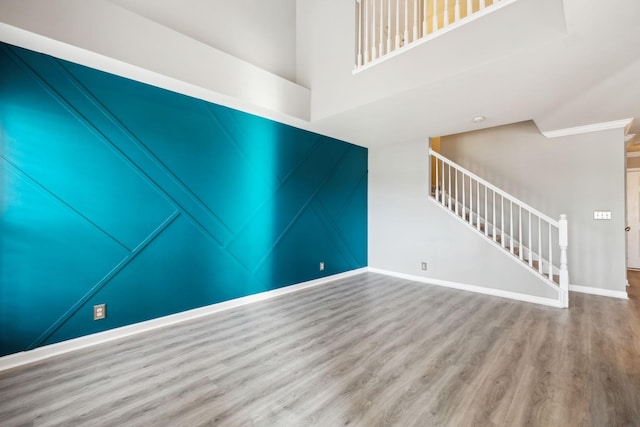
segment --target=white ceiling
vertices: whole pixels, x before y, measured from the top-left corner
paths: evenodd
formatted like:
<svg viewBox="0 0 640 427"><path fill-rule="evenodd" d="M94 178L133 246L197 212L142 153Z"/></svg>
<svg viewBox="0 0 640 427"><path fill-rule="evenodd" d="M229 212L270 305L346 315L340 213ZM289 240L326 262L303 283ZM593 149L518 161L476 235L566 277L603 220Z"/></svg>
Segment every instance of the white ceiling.
<svg viewBox="0 0 640 427"><path fill-rule="evenodd" d="M83 2L75 0L51 0L51 13L63 8L65 25L51 19L47 22L35 15L44 5L34 0L1 0L0 7L9 24L86 49L99 48L98 53L137 65L179 62L173 77L193 75L184 67L197 67L198 60L188 61L190 55L204 63L198 45L185 42L185 37L232 55L310 90L311 122L307 122L276 108L262 115L365 146L404 142L533 119L542 132L636 117L631 132L640 134L640 0L502 0L509 4L487 16L456 29L354 76L354 0L118 0ZM127 31L126 25L140 25L164 36L165 45L142 31ZM143 40L130 40L134 46L125 49L122 38L134 33ZM105 3L138 16L140 20L106 7ZM488 118L479 125L470 121L478 114ZM193 52L178 51L174 46L193 46ZM56 55L44 39L42 51ZM202 85L204 74L189 82ZM81 9L83 17L65 17ZM248 89L258 83L246 80ZM159 64L150 71L163 72ZM213 55L206 66L215 66ZM269 94L277 100L278 91ZM256 112L249 104L245 110Z"/></svg>
<svg viewBox="0 0 640 427"><path fill-rule="evenodd" d="M266 2L247 0L234 2L233 10L205 0L111 0L157 22L254 63L311 88L312 129L365 146L407 141L533 119L541 130L547 131L635 117L633 132L640 132L640 0L521 0L465 27L454 30L433 41L354 76L351 72L353 67L353 2L348 0L282 0ZM261 52L283 63L281 67L250 57ZM272 49L288 37L298 40L294 48ZM478 126L470 120L478 114L488 119ZM292 56L298 68L295 73L291 71ZM248 16L244 26L237 16ZM228 29L220 32L219 24ZM251 38L262 34L261 40Z"/></svg>

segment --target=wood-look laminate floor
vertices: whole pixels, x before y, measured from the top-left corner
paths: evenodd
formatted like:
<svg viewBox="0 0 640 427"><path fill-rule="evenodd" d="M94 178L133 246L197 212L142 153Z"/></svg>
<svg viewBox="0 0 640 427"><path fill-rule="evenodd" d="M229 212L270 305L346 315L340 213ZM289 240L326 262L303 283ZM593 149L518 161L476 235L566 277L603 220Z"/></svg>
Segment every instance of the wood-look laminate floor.
<svg viewBox="0 0 640 427"><path fill-rule="evenodd" d="M640 301L635 295L628 301L571 293L571 309L563 310L479 295L367 273L294 293L0 373L0 425L175 426L179 425L262 426L380 426L640 426Z"/></svg>

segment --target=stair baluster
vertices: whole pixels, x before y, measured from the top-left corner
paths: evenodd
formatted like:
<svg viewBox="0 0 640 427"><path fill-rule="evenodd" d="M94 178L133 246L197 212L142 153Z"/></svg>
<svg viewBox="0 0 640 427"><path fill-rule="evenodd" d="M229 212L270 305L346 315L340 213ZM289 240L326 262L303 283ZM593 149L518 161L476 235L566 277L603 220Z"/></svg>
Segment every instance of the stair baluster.
<svg viewBox="0 0 640 427"><path fill-rule="evenodd" d="M531 211L528 211L528 243L530 247L529 250L528 258L529 262L529 266L533 268L533 257L532 250L533 246L532 239L532 225L531 220L532 216Z"/></svg>
<svg viewBox="0 0 640 427"><path fill-rule="evenodd" d="M481 213L480 196L480 182L476 180L477 186L476 192L477 200L477 209L476 222L477 230L480 230L480 217Z"/></svg>
<svg viewBox="0 0 640 427"><path fill-rule="evenodd" d="M469 201L470 205L469 210L469 224L473 226L473 180L470 176L469 184L470 183Z"/></svg>
<svg viewBox="0 0 640 427"><path fill-rule="evenodd" d="M488 200L487 193L488 189L487 186L484 186L484 202L485 200L484 207L484 217L488 219ZM488 236L488 226L487 221L485 221L484 226L484 230L485 236Z"/></svg>
<svg viewBox="0 0 640 427"><path fill-rule="evenodd" d="M501 199L501 229L503 233L501 236L501 244L502 248L505 248L505 243L504 232L505 228L504 223L504 196L502 196Z"/></svg>
<svg viewBox="0 0 640 427"><path fill-rule="evenodd" d="M518 216L519 228L518 234L519 246L519 256L520 260L523 260L523 249L522 228L522 208L523 207L519 206L519 212Z"/></svg>
<svg viewBox="0 0 640 427"><path fill-rule="evenodd" d="M496 240L496 193L497 192L493 191L493 205L492 209L493 215L493 219L492 223L493 225L492 229L493 239L494 243Z"/></svg>
<svg viewBox="0 0 640 427"><path fill-rule="evenodd" d="M462 217L466 219L466 206L465 187L465 176L463 173L462 176Z"/></svg>
<svg viewBox="0 0 640 427"><path fill-rule="evenodd" d="M548 238L549 246L549 253L548 257L549 259L548 272L549 278L552 282L553 280L553 267L552 262L553 258L552 253L553 249L552 248L552 229L549 225L549 240Z"/></svg>
<svg viewBox="0 0 640 427"><path fill-rule="evenodd" d="M538 227L538 249L540 253L541 255L542 253L542 232L541 219L539 216ZM543 274L542 266L542 262L538 262L538 270L540 274Z"/></svg>
<svg viewBox="0 0 640 427"><path fill-rule="evenodd" d="M455 201L456 199L455 207L455 211L456 215L459 215L459 210L457 201L459 200L458 187L458 172L456 169L455 174Z"/></svg>

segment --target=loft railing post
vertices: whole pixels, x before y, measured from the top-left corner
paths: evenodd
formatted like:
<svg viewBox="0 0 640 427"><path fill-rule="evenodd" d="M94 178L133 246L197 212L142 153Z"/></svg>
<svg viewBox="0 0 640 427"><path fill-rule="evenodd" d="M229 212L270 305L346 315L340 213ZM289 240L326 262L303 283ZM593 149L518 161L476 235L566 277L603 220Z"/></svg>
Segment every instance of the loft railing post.
<svg viewBox="0 0 640 427"><path fill-rule="evenodd" d="M449 5L448 7L449 0L444 0L443 25L443 26L447 27L445 26L449 25Z"/></svg>
<svg viewBox="0 0 640 427"><path fill-rule="evenodd" d="M384 56L384 0L380 0L380 34L378 46L378 55L383 56Z"/></svg>
<svg viewBox="0 0 640 427"><path fill-rule="evenodd" d="M387 27L388 27L387 32L387 53L391 53L392 49L392 0L388 0L388 6Z"/></svg>
<svg viewBox="0 0 640 427"><path fill-rule="evenodd" d="M370 55L369 46L369 30L368 32L369 24L369 0L362 0L365 2L364 13L364 62L365 64L369 62L369 53Z"/></svg>
<svg viewBox="0 0 640 427"><path fill-rule="evenodd" d="M419 11L418 0L414 0L413 13L414 18L413 35L413 41L414 41L418 40L419 36Z"/></svg>
<svg viewBox="0 0 640 427"><path fill-rule="evenodd" d="M559 221L559 235L560 257L560 262L559 283L561 290L561 302L563 307L568 307L568 296L569 281L567 252L568 244L568 223L566 214L561 214Z"/></svg>
<svg viewBox="0 0 640 427"><path fill-rule="evenodd" d="M409 17L408 0L405 0L404 9L404 41L403 46L406 46L409 42Z"/></svg>
<svg viewBox="0 0 640 427"><path fill-rule="evenodd" d="M396 21L395 42L395 48L396 50L400 48L400 42L401 38L400 33L400 1L402 0L396 0Z"/></svg>
<svg viewBox="0 0 640 427"><path fill-rule="evenodd" d="M438 0L432 0L433 4L432 27L432 33L438 30L438 25L437 10L437 6Z"/></svg>
<svg viewBox="0 0 640 427"><path fill-rule="evenodd" d="M377 0L372 0L372 5L371 26L372 28L371 59L373 61L377 59L377 47L376 24L376 16L377 12L376 8Z"/></svg>
<svg viewBox="0 0 640 427"><path fill-rule="evenodd" d="M422 31L422 37L426 37L428 33L427 22L427 12L428 8L427 4L427 0L423 0L423 12Z"/></svg>
<svg viewBox="0 0 640 427"><path fill-rule="evenodd" d="M358 37L357 60L357 67L363 66L362 61L362 19L363 11L362 4L361 0L357 0L358 10Z"/></svg>

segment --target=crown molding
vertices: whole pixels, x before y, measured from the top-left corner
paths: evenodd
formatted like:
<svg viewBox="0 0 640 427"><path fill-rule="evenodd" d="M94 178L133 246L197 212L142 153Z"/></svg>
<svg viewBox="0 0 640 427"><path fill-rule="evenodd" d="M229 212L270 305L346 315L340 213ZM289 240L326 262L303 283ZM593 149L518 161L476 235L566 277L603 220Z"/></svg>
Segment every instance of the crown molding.
<svg viewBox="0 0 640 427"><path fill-rule="evenodd" d="M554 138L601 131L615 129L624 128L626 134L634 118L620 120L600 123L556 130L545 132L541 132L546 138Z"/></svg>

